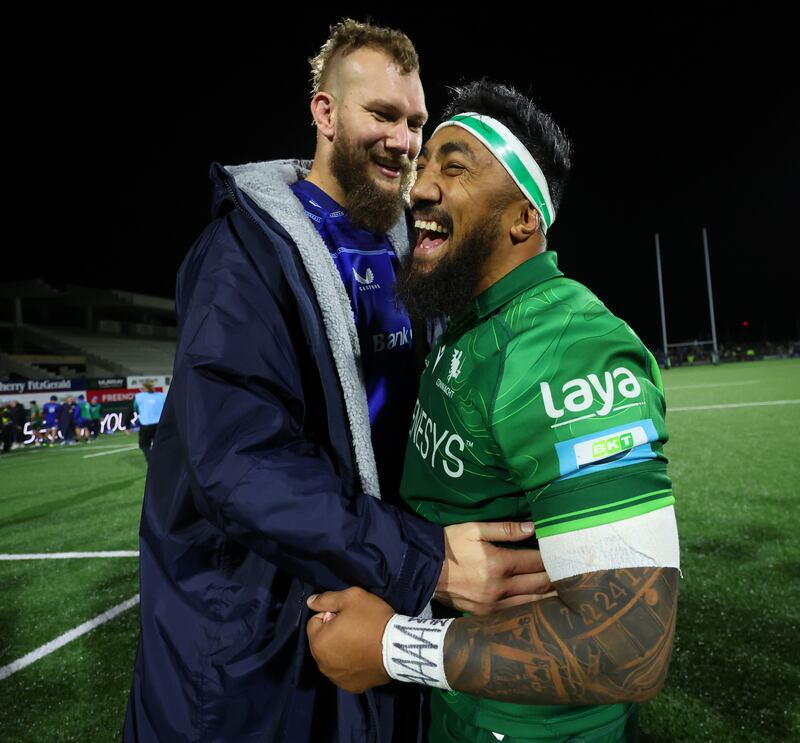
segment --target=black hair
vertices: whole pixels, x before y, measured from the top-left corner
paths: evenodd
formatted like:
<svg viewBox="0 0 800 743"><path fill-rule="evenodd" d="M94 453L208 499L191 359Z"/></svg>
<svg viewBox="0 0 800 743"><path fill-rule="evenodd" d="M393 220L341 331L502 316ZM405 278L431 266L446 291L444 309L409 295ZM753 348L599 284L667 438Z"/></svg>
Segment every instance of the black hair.
<svg viewBox="0 0 800 743"><path fill-rule="evenodd" d="M445 109L442 119L444 121L459 113L472 112L490 116L505 125L526 147L540 167L547 181L554 208L558 212L572 163L572 143L548 113L541 110L531 98L520 93L512 87L483 79L452 88L452 96Z"/></svg>

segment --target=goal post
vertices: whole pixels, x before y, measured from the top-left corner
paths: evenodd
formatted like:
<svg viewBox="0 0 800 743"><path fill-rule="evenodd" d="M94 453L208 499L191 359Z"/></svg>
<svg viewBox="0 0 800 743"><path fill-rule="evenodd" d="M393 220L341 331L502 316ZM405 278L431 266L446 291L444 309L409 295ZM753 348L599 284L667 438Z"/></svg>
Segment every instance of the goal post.
<svg viewBox="0 0 800 743"><path fill-rule="evenodd" d="M708 236L707 227L702 227L702 235L708 296L711 338L706 340L696 340L688 342L669 343L667 335L666 318L661 257L660 236L655 232L655 243L659 296L664 365L667 369L672 365L673 359L680 364L684 359L686 363L693 364L696 360L703 359L703 363L718 364L720 359L717 338L708 244Z"/></svg>

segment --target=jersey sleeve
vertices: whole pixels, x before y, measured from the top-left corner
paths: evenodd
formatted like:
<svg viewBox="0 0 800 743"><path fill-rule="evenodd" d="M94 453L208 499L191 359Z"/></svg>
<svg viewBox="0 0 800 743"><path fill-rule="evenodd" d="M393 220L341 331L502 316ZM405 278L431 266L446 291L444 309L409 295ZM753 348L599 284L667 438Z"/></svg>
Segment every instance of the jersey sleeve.
<svg viewBox="0 0 800 743"><path fill-rule="evenodd" d="M673 498L663 447L667 440L663 386L656 362L632 330L592 297L579 305L555 302L539 311L528 329L513 335L507 346L492 410L492 431L514 481L526 496L551 580L566 577L563 566L552 572L545 553L555 567L553 545L561 552L573 550L579 542L594 544L592 556L606 547L615 555L584 564L580 559L568 569L569 575L612 567L635 567L641 548L657 556L646 564L677 560L677 531L667 547L638 542L636 535L647 531L644 522L624 523L663 509L674 525ZM663 521L665 514L645 518L645 522ZM663 524L651 528L666 534Z"/></svg>

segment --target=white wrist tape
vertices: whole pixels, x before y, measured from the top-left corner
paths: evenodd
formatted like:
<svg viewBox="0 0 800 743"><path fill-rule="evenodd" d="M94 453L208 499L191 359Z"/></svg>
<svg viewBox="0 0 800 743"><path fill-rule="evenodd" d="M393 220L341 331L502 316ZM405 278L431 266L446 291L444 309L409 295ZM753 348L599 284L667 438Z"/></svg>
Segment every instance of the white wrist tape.
<svg viewBox="0 0 800 743"><path fill-rule="evenodd" d="M396 614L389 620L383 635L382 650L384 667L389 676L395 680L426 685L452 691L446 679L444 668L444 640L452 618L445 619L414 617Z"/></svg>

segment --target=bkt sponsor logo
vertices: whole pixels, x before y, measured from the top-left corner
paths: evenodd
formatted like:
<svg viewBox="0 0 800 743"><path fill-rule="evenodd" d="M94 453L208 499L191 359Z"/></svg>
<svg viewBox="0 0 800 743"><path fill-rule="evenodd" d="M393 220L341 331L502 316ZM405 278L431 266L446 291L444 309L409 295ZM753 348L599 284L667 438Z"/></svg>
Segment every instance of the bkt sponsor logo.
<svg viewBox="0 0 800 743"><path fill-rule="evenodd" d="M463 461L458 457L455 451L463 453L465 446L464 440L456 433L451 433L449 429L442 430L421 406L417 399L409 435L420 456L435 470L438 465L447 476L455 479L461 477L464 471Z"/></svg>
<svg viewBox="0 0 800 743"><path fill-rule="evenodd" d="M614 461L626 457L635 450L644 446L657 439L658 435L649 419L638 424L633 425L628 428L618 428L598 432L594 437L583 437L576 441L567 441L557 445L557 449L571 446L575 463L579 469L605 462ZM567 469L571 471L575 468L567 458ZM648 457L647 452L641 450L639 459ZM559 453L559 461L564 461L564 453ZM652 447L647 447L648 452L652 455Z"/></svg>
<svg viewBox="0 0 800 743"><path fill-rule="evenodd" d="M633 436L631 433L624 433L619 435L610 437L601 441L593 442L592 447L592 459L604 459L608 457L617 455L634 447Z"/></svg>
<svg viewBox="0 0 800 743"><path fill-rule="evenodd" d="M604 372L602 379L597 375L591 373L585 378L576 378L565 383L561 388L561 396L559 404L548 382L539 383L545 410L549 417L557 419L565 415L566 411L577 413L589 410L595 402L595 392L602 403L601 407L593 412L603 417L613 410L615 396L617 392L624 398L633 399L641 396L641 386L631 371L624 367L619 367L610 372Z"/></svg>
<svg viewBox="0 0 800 743"><path fill-rule="evenodd" d="M406 326L395 332L378 333L372 336L373 342L373 352L379 352L385 350L390 350L394 348L409 345L412 338L412 332L411 328Z"/></svg>

